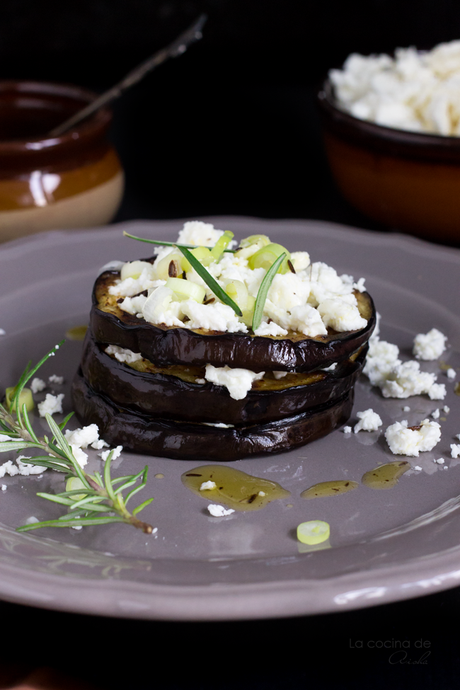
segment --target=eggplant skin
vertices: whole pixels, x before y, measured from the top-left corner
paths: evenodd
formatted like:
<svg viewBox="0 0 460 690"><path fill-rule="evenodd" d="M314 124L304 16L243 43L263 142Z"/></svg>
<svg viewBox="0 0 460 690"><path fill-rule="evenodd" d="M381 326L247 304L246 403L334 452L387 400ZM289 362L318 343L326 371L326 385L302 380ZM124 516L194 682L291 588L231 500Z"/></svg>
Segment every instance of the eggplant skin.
<svg viewBox="0 0 460 690"><path fill-rule="evenodd" d="M264 424L249 424L241 427L224 428L153 418L115 406L104 396L96 394L87 383L79 369L74 379L72 389L73 406L77 416L82 424L97 423L101 437L111 445L122 444L125 450L152 456L184 460L217 461L231 461L265 455L271 455L299 447L325 436L347 421L351 415L354 393L353 388L342 397L330 403L284 419Z"/></svg>
<svg viewBox="0 0 460 690"><path fill-rule="evenodd" d="M140 372L107 355L88 331L84 343L81 361L81 368L84 378L95 392L104 395L116 405L155 417L195 422L198 415L201 422L214 423L220 422L237 425L273 421L297 414L341 397L353 387L363 368L367 348L367 344L355 360L348 360L330 372L322 372L311 376L312 382L305 385L294 386L273 390L250 390L244 399L238 401L231 398L226 388L209 383L201 384L190 382L169 374Z"/></svg>
<svg viewBox="0 0 460 690"><path fill-rule="evenodd" d="M184 364L195 366L214 365L246 368L255 371L281 370L311 371L345 360L368 341L376 325L376 312L372 298L367 292L356 293L361 313L368 319L366 327L360 330L341 333L332 331L327 335L313 338L297 334L283 338L255 336L250 334L213 332L176 327L157 326L121 311L114 298L108 298L108 287L114 280L114 272L106 272L100 275L94 285L90 318L90 327L96 341L129 349L162 366L169 364Z"/></svg>

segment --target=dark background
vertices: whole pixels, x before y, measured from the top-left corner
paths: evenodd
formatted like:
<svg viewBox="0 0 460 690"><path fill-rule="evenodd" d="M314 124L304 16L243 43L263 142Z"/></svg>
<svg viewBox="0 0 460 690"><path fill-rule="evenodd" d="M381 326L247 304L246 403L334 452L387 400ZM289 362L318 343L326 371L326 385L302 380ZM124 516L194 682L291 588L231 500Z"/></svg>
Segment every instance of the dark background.
<svg viewBox="0 0 460 690"><path fill-rule="evenodd" d="M339 66L350 52L391 52L395 47L413 45L423 48L460 37L460 2L452 0L368 0L315 2L311 0L59 0L2 0L0 7L0 61L2 78L21 78L73 82L101 92L183 30L202 12L209 14L203 40L178 59L169 62L130 91L114 107L113 137L128 176L126 194L117 219L196 217L214 214L251 215L261 217L319 218L370 229L378 227L349 208L334 188L323 153L315 102L315 90L330 67ZM459 589L422 598L364 610L284 620L194 624L113 620L42 611L9 603L0 604L5 641L0 657L11 676L38 666L52 666L80 679L94 680L98 688L148 689L321 688L458 688ZM388 652L369 648L370 641L402 640L426 640L431 644L426 662L417 664L422 654L411 654L412 662L391 664ZM349 647L356 640L363 640L363 650Z"/></svg>
<svg viewBox="0 0 460 690"><path fill-rule="evenodd" d="M340 66L350 52L392 52L395 47L414 45L422 49L460 36L460 2L453 0L360 0L317 2L310 0L83 0L77 2L48 0L2 0L0 7L0 62L3 78L29 78L71 82L102 91L121 79L126 73L181 32L204 11L208 16L203 39L184 55L164 65L131 90L115 106L113 136L127 173L127 191L118 220L137 218L188 218L214 214L233 214L272 217L321 218L366 228L379 227L350 209L335 191L324 157L315 103L315 91L330 67Z"/></svg>

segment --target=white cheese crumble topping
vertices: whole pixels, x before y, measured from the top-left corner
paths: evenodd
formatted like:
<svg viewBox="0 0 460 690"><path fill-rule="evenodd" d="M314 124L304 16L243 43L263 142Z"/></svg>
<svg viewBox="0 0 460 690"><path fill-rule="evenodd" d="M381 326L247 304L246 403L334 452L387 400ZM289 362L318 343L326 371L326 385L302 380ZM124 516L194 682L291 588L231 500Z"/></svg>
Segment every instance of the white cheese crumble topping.
<svg viewBox="0 0 460 690"><path fill-rule="evenodd" d="M393 128L422 132L429 132L451 136L460 136L460 100L458 96L458 87L460 80L460 40L440 44L428 52L418 51L414 48L397 48L393 58L385 54L365 56L354 53L348 57L341 70L330 70L329 76L340 106L355 117Z"/></svg>
<svg viewBox="0 0 460 690"><path fill-rule="evenodd" d="M416 335L413 346L413 353L417 359L428 361L432 361L438 359L445 350L447 337L434 327L428 333Z"/></svg>
<svg viewBox="0 0 460 690"><path fill-rule="evenodd" d="M389 426L385 432L385 437L392 453L398 455L403 455L417 457L420 452L429 451L433 449L439 441L441 437L441 428L439 423L425 419L418 426L408 427L408 421L396 422Z"/></svg>
<svg viewBox="0 0 460 690"><path fill-rule="evenodd" d="M40 392L46 388L46 382L41 379L37 377L33 378L30 384L30 388L33 394Z"/></svg>
<svg viewBox="0 0 460 690"><path fill-rule="evenodd" d="M290 257L296 273L276 274L268 291L262 321L255 334L259 336L287 336L289 329L312 337L326 334L328 326L340 332L362 329L368 322L360 316L354 290L364 291L364 278L354 282L353 276L339 276L333 268L322 262L311 263L308 252L294 252ZM221 302L210 290L203 280L193 269L186 272L186 279L203 286L206 291L206 296L215 298L212 303L199 303L192 299L181 300L165 283L164 273L160 267L161 261L174 251L173 247L161 247L157 252L157 260L152 264L145 262L135 262L141 273L118 280L109 289L110 294L122 298L118 305L124 311L144 319L152 324L215 331L248 333L246 323L239 319L231 307ZM266 272L263 268L250 269L248 262L251 254L258 250L259 246L249 246L234 253L226 252L219 260L210 264L206 269L224 290L231 280L243 283L249 296L255 299ZM214 228L211 224L198 221L188 221L179 234L178 243L200 246L213 246L223 232Z"/></svg>
<svg viewBox="0 0 460 690"><path fill-rule="evenodd" d="M350 434L352 431L352 427L347 425L348 426L344 426L342 430L344 434Z"/></svg>
<svg viewBox="0 0 460 690"><path fill-rule="evenodd" d="M446 370L446 375L449 380L454 380L456 377L456 373L455 369L451 368L450 368Z"/></svg>
<svg viewBox="0 0 460 690"><path fill-rule="evenodd" d="M421 371L419 361L411 360L402 363L399 357L399 348L395 345L376 338L370 340L368 353L363 372L369 379L371 384L380 388L384 397L389 398L407 398L412 396L426 394L433 400L443 400L446 394L446 388L444 384L438 384L436 374Z"/></svg>
<svg viewBox="0 0 460 690"><path fill-rule="evenodd" d="M247 393L251 388L254 381L263 378L265 372L254 372L250 370L239 368L231 368L227 366L221 367L216 367L210 364L206 364L205 379L214 384L226 387L231 397L236 400L240 400L246 397Z"/></svg>
<svg viewBox="0 0 460 690"><path fill-rule="evenodd" d="M231 508L227 509L220 505L216 504L209 504L207 508L210 514L214 517L222 517L227 516L235 512L235 510Z"/></svg>
<svg viewBox="0 0 460 690"><path fill-rule="evenodd" d="M460 458L460 444L450 444L451 456L451 457L455 459Z"/></svg>
<svg viewBox="0 0 460 690"><path fill-rule="evenodd" d="M199 490L202 491L211 490L215 489L217 485L216 484L214 481L208 480L210 481L202 482L202 483Z"/></svg>
<svg viewBox="0 0 460 690"><path fill-rule="evenodd" d="M111 452L113 453L112 456L112 460L116 460L121 454L123 450L123 446L119 444L116 448L103 451L99 454L103 461L105 462L108 458Z"/></svg>
<svg viewBox="0 0 460 690"><path fill-rule="evenodd" d="M362 430L367 431L375 431L382 425L382 421L379 415L370 408L366 410L361 412L357 412L357 416L359 421L354 427L353 432L357 433Z"/></svg>
<svg viewBox="0 0 460 690"><path fill-rule="evenodd" d="M50 377L49 375L48 381L49 383L58 385L62 385L64 381L64 376L52 375Z"/></svg>
<svg viewBox="0 0 460 690"><path fill-rule="evenodd" d="M37 406L40 416L44 417L48 414L52 415L58 413L62 413L62 401L64 397L64 394L53 395L49 393L46 396L44 401L40 402Z"/></svg>
<svg viewBox="0 0 460 690"><path fill-rule="evenodd" d="M10 460L0 465L0 479L6 475L13 476L19 475L26 476L41 474L48 468L45 467L31 464L34 458L29 458L25 456L19 456L15 459L17 464Z"/></svg>
<svg viewBox="0 0 460 690"><path fill-rule="evenodd" d="M113 345L109 345L105 348L105 352L109 355L114 356L119 362L131 364L142 359L142 355L139 353L135 353L128 349Z"/></svg>

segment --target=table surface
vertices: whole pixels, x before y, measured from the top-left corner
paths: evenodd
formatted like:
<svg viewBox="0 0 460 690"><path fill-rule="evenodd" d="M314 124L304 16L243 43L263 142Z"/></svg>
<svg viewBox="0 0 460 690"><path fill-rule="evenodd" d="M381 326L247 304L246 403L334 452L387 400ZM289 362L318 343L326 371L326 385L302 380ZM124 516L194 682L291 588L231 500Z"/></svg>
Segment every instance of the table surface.
<svg viewBox="0 0 460 690"><path fill-rule="evenodd" d="M410 688L453 687L459 669L457 620L460 607L460 588L406 601L342 613L283 619L239 622L186 623L109 619L37 609L6 602L0 603L2 626L9 638L0 655L0 688L18 687L110 690L160 688L164 690L290 688L314 687L351 689ZM253 120L268 102L273 103L272 120L264 123L260 137L239 126L240 146L237 157L230 156L237 135L226 142L219 141L229 164L213 170L213 137L201 142L196 160L180 162L158 159L152 168L133 133L130 110L138 95L117 109L113 136L125 167L127 179L126 195L116 221L144 218L194 218L209 215L251 215L261 217L316 218L368 229L381 229L348 207L335 189L323 152L312 90L293 86L271 87L252 96ZM283 133L267 143L266 134L276 127Z"/></svg>

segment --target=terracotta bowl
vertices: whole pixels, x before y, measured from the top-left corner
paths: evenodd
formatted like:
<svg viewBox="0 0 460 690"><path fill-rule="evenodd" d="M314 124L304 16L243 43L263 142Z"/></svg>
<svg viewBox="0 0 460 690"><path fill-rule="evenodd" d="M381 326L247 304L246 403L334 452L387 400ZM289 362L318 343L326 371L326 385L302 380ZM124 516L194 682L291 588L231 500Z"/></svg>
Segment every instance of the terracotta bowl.
<svg viewBox="0 0 460 690"><path fill-rule="evenodd" d="M114 216L121 202L124 186L124 175L118 156L106 136L112 117L110 109L102 109L67 133L57 137L50 136L49 132L94 98L95 94L75 86L58 84L18 81L0 82L0 242L44 230L89 227L108 223Z"/></svg>
<svg viewBox="0 0 460 690"><path fill-rule="evenodd" d="M341 193L349 203L365 215L389 228L426 238L456 244L460 242L460 138L410 132L382 126L358 119L339 109L330 82L326 80L318 93L317 100L320 111L325 146L331 169Z"/></svg>

